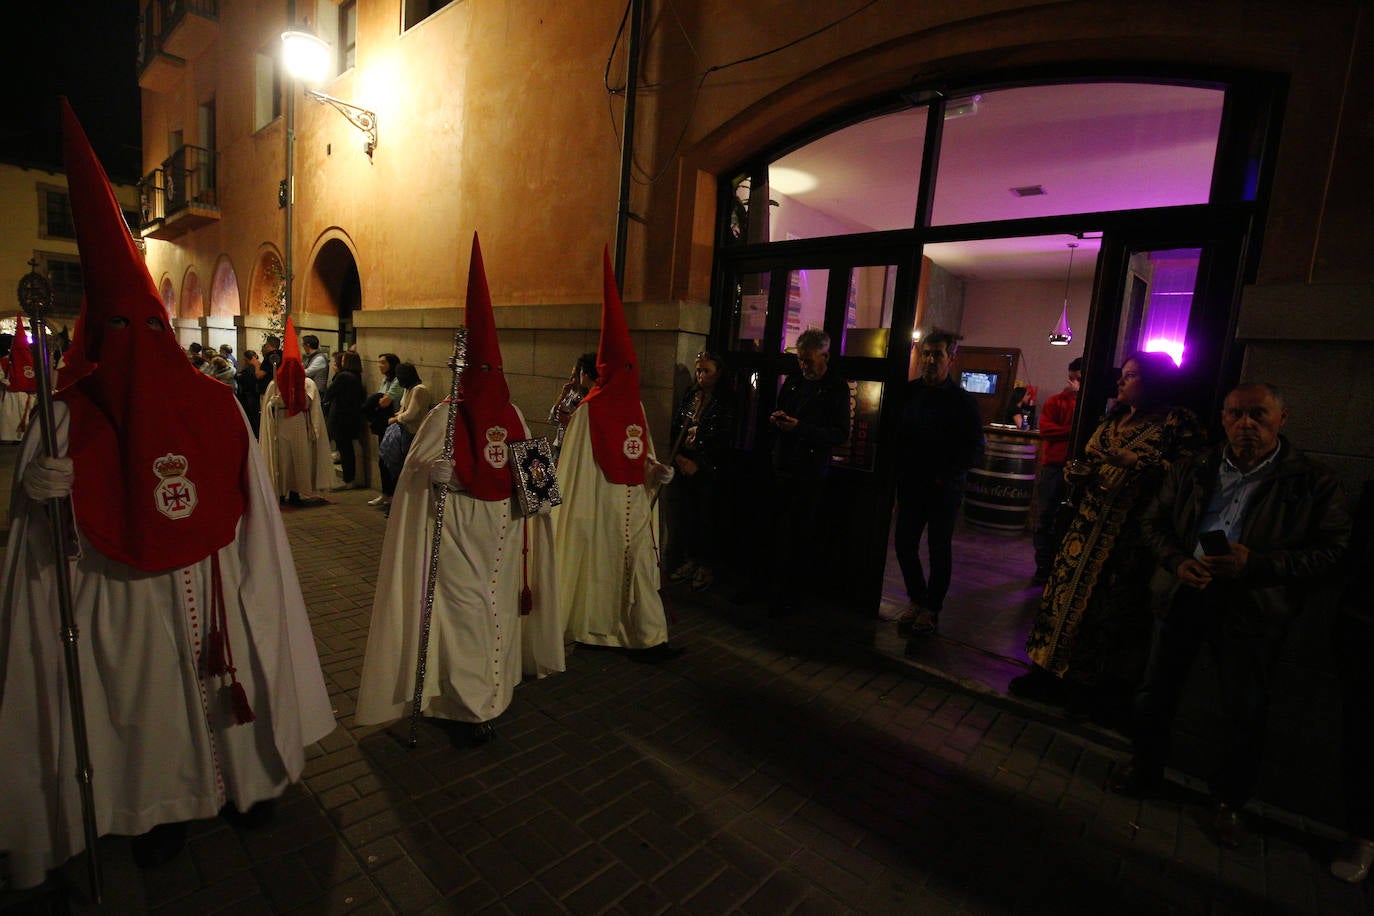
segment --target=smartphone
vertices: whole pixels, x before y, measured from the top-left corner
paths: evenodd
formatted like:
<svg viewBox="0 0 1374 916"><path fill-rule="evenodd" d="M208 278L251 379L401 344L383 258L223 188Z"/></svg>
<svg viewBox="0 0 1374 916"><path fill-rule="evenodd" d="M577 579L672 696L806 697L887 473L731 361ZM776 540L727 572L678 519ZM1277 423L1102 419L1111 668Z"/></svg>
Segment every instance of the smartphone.
<svg viewBox="0 0 1374 916"><path fill-rule="evenodd" d="M1199 541L1206 556L1223 556L1230 553L1229 541L1224 531L1217 529L1201 532L1199 536Z"/></svg>

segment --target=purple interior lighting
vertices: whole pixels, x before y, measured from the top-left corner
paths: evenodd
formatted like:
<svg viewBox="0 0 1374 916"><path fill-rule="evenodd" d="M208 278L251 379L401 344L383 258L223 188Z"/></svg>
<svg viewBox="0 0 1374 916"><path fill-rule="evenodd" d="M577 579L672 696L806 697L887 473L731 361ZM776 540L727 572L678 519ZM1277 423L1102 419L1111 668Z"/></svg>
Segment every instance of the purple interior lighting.
<svg viewBox="0 0 1374 916"><path fill-rule="evenodd" d="M1147 352L1164 352L1169 354L1178 365L1182 364L1185 348L1188 321L1193 300L1201 251L1195 248L1148 252L1148 257L1152 268L1147 306L1140 334L1141 349Z"/></svg>

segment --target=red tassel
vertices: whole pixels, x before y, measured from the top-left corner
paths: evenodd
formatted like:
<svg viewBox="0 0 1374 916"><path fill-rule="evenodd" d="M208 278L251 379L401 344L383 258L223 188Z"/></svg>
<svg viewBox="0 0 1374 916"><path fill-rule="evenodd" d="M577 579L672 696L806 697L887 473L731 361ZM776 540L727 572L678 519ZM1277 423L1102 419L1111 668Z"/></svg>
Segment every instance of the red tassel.
<svg viewBox="0 0 1374 916"><path fill-rule="evenodd" d="M206 638L204 653L204 665L207 674L211 676L220 676L226 673L227 667L225 647L225 636L223 631L217 628L209 631Z"/></svg>
<svg viewBox="0 0 1374 916"><path fill-rule="evenodd" d="M251 708L243 686L236 679L230 686L230 698L235 724L248 724L255 721L255 716Z"/></svg>
<svg viewBox="0 0 1374 916"><path fill-rule="evenodd" d="M529 615L533 608L533 599L532 590L527 584L522 588L519 606L521 615Z"/></svg>

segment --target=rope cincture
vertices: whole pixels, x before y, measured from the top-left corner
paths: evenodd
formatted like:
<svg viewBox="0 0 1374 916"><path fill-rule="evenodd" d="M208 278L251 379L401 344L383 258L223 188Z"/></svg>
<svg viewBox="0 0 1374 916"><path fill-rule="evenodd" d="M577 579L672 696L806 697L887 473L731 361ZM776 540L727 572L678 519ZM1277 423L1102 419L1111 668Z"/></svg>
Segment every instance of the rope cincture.
<svg viewBox="0 0 1374 916"><path fill-rule="evenodd" d="M211 589L210 630L207 634L203 665L207 676L229 678L228 693L234 724L239 725L252 723L256 718L251 708L243 685L238 681L232 655L232 647L228 638L226 604L223 593L223 583L218 551L211 555L212 576Z"/></svg>

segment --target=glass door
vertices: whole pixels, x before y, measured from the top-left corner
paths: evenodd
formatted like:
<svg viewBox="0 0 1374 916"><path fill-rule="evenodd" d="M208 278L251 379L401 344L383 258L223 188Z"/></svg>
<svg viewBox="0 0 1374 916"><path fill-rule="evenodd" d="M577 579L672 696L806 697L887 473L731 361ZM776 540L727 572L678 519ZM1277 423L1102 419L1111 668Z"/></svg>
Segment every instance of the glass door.
<svg viewBox="0 0 1374 916"><path fill-rule="evenodd" d="M1235 315L1247 226L1241 219L1219 219L1188 227L1183 222L1171 229L1106 231L1103 238L1093 313L1086 341L1083 397L1079 399L1079 418L1074 442L1081 447L1115 391L1116 376L1121 365L1134 351L1168 352L1183 373L1183 404L1197 412L1206 425L1212 424L1226 392L1240 376L1240 349L1235 342Z"/></svg>
<svg viewBox="0 0 1374 916"><path fill-rule="evenodd" d="M882 407L892 388L905 381L915 309L915 251L903 246L869 244L760 260L741 260L724 273L725 301L732 304L722 348L739 400L736 510L748 516L768 509L751 505L750 494L758 494L768 472L772 439L767 420L785 377L796 370L795 342L800 332L813 327L824 329L831 338L830 370L848 379L851 396L851 424L848 442L835 450L824 500L817 553L832 574L816 576L818 582L834 583L834 594L870 611L879 597L885 528L869 523L890 510L892 496ZM749 556L760 549L754 525L744 525L735 551L747 568ZM855 582L866 583L858 595Z"/></svg>

